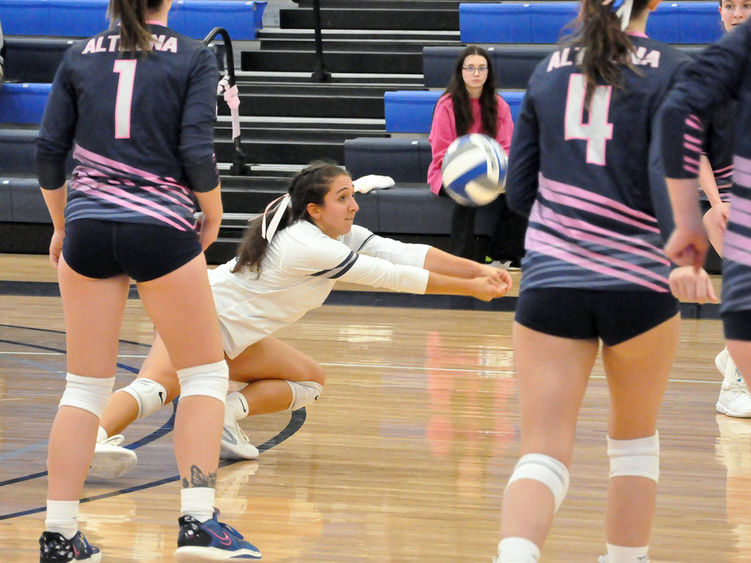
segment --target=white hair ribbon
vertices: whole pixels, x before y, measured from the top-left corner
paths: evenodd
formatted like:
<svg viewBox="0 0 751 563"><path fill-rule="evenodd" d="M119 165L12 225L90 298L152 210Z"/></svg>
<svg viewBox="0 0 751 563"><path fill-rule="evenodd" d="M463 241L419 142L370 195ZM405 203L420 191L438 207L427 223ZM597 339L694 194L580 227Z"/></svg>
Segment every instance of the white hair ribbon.
<svg viewBox="0 0 751 563"><path fill-rule="evenodd" d="M633 4L633 0L623 0L623 2L616 12L616 16L621 18L621 30L624 31L627 27L630 21Z"/></svg>
<svg viewBox="0 0 751 563"><path fill-rule="evenodd" d="M291 206L291 199L288 193L269 203L263 213L261 234L263 238L270 242L272 239L287 208ZM268 226L266 220L268 211L276 202L280 202Z"/></svg>
<svg viewBox="0 0 751 563"><path fill-rule="evenodd" d="M626 29L630 21L633 4L633 0L624 0L619 4L618 0L603 0L602 5L606 6L613 3L613 7L617 7L615 14L621 21L621 29L622 31Z"/></svg>

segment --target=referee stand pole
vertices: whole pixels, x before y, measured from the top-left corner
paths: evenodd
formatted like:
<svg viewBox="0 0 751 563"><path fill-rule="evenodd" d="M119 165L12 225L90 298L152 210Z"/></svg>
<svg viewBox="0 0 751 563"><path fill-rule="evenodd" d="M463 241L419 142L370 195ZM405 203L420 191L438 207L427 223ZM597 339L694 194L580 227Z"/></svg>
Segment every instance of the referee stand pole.
<svg viewBox="0 0 751 563"><path fill-rule="evenodd" d="M314 32L316 55L316 65L311 77L312 80L316 82L329 82L331 79L331 75L326 69L324 61L323 53L321 29L320 0L313 0L314 28Z"/></svg>
<svg viewBox="0 0 751 563"><path fill-rule="evenodd" d="M232 133L234 148L232 156L232 163L230 169L230 174L235 176L250 175L251 171L250 167L246 162L246 158L241 145L241 135L239 117L239 110L240 102L238 89L236 85L233 49L231 39L227 31L220 27L216 27L204 38L203 43L208 46L218 34L223 37L226 62L226 76L219 81L218 94L223 94L224 98L230 109L232 125Z"/></svg>

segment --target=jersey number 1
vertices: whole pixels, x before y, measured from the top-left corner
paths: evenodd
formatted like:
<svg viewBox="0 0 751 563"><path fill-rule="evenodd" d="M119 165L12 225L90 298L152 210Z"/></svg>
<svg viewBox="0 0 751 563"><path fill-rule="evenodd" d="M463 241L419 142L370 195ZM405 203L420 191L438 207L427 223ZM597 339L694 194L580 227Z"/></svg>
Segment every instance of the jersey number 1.
<svg viewBox="0 0 751 563"><path fill-rule="evenodd" d="M115 106L115 139L126 139L130 138L131 115L131 109L134 86L135 73L137 60L116 60L114 63L114 72L119 74Z"/></svg>
<svg viewBox="0 0 751 563"><path fill-rule="evenodd" d="M586 157L588 163L604 166L606 162L606 142L612 138L613 130L613 124L608 122L609 108L612 90L612 86L596 86L590 101L588 123L583 123L584 106L586 90L586 80L582 74L572 74L569 80L568 93L565 112L565 140L587 140Z"/></svg>

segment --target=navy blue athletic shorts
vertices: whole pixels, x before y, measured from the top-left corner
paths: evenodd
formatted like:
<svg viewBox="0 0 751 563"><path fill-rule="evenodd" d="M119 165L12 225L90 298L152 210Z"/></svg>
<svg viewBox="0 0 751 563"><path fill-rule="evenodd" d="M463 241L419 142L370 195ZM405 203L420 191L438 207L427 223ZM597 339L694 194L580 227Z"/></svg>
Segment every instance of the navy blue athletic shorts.
<svg viewBox="0 0 751 563"><path fill-rule="evenodd" d="M197 234L193 231L181 231L172 227L143 223L134 223L86 219L77 219L66 224L62 253L66 263L79 274L92 278L103 279L125 274L138 282L146 282L163 276L179 268L200 254L202 250Z"/></svg>
<svg viewBox="0 0 751 563"><path fill-rule="evenodd" d="M747 341L751 341L751 310L745 310L743 311L738 311L722 313L721 316L723 321L724 333L725 338L733 340Z"/></svg>
<svg viewBox="0 0 751 563"><path fill-rule="evenodd" d="M535 288L521 291L516 306L515 321L530 329L555 336L574 339L601 339L606 346L616 346L655 327L676 315L679 310L678 301L669 293L633 290L611 291L551 287L547 288Z"/></svg>

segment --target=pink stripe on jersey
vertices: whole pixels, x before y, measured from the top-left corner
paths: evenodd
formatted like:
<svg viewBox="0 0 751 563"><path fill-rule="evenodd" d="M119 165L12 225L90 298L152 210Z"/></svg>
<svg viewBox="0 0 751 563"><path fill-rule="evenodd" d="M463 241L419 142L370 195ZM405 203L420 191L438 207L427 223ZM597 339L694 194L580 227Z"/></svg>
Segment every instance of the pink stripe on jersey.
<svg viewBox="0 0 751 563"><path fill-rule="evenodd" d="M692 144L688 142L684 142L683 146L687 149L696 152L701 152L701 147L697 145Z"/></svg>
<svg viewBox="0 0 751 563"><path fill-rule="evenodd" d="M667 279L651 271L628 262L580 248L565 242L530 226L527 232L527 250L550 256L571 263L584 269L596 272L660 292L667 292ZM649 281L642 276L650 277L665 285L659 285ZM628 271L623 271L615 267L626 269Z"/></svg>
<svg viewBox="0 0 751 563"><path fill-rule="evenodd" d="M107 184L102 184L88 178L71 181L71 188L88 194L106 199L124 208L139 212L159 219L182 230L192 230L194 225L167 207L162 206L120 188Z"/></svg>
<svg viewBox="0 0 751 563"><path fill-rule="evenodd" d="M751 188L751 160L736 155L734 158L734 174L733 181L738 185L747 188Z"/></svg>
<svg viewBox="0 0 751 563"><path fill-rule="evenodd" d="M190 224L187 229L185 224L181 225L167 217L159 214L148 208L133 204L114 195L97 188L95 189L85 187L80 191L87 193L87 195L113 203L120 207L136 211L143 215L149 216L180 230L185 231L194 229Z"/></svg>
<svg viewBox="0 0 751 563"><path fill-rule="evenodd" d="M658 220L648 214L631 208L621 202L587 190L579 187L548 179L539 173L539 186L547 188L551 191L580 198L587 201L593 201L627 214L639 219L656 224Z"/></svg>
<svg viewBox="0 0 751 563"><path fill-rule="evenodd" d="M703 127L701 120L697 116L692 114L686 117L685 123L687 126L701 131Z"/></svg>
<svg viewBox="0 0 751 563"><path fill-rule="evenodd" d="M664 254L662 250L639 239L623 235L619 233L595 226L588 223L559 214L549 208L545 208L545 221L540 214L541 206L533 206L529 221L546 225L557 233L562 233L575 240L590 242L645 258L669 266L670 262ZM599 236L590 232L597 232L604 236ZM622 242L612 240L618 237ZM638 248L639 246L646 247L648 249Z"/></svg>
<svg viewBox="0 0 751 563"><path fill-rule="evenodd" d="M148 184L138 184L126 178L119 178L115 179L107 176L103 176L104 173L98 169L92 168L84 165L80 165L75 169L74 178L89 178L98 184L105 185L112 185L112 182L116 182L120 185L135 187L142 190L157 195L162 199L169 201L192 212L194 208L193 201L181 192L175 191L166 186L160 189Z"/></svg>
<svg viewBox="0 0 751 563"><path fill-rule="evenodd" d="M577 209L585 211L626 224L637 227L642 230L649 232L658 233L659 229L655 227L630 218L623 215L594 204L583 201L574 197L557 193L551 190L548 186L544 184L541 177L539 189L541 195L549 201ZM591 194L593 200L602 199L608 199L584 190L578 190L584 194ZM654 218L647 217L654 222Z"/></svg>
<svg viewBox="0 0 751 563"><path fill-rule="evenodd" d="M728 166L723 168L715 169L714 172L716 174L727 174L732 173L734 167L732 164Z"/></svg>
<svg viewBox="0 0 751 563"><path fill-rule="evenodd" d="M120 172L140 177L149 182L164 184L183 192L189 195L190 191L188 188L177 183L172 183L163 178L151 173L105 157L84 148L77 144L74 147L73 158L82 162L88 162L93 165L99 165Z"/></svg>
<svg viewBox="0 0 751 563"><path fill-rule="evenodd" d="M728 230L725 234L723 242L723 254L725 259L751 267L751 251L748 250L751 248L751 238L739 234L733 231Z"/></svg>
<svg viewBox="0 0 751 563"><path fill-rule="evenodd" d="M733 224L736 224L746 228L751 228L751 201L740 197L734 198L732 203L731 220Z"/></svg>

